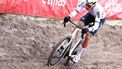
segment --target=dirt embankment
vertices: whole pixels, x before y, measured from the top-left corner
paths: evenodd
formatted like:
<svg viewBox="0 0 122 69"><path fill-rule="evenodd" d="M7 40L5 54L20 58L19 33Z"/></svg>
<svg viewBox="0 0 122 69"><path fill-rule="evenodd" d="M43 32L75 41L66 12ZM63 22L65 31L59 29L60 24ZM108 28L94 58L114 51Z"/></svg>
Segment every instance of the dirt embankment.
<svg viewBox="0 0 122 69"><path fill-rule="evenodd" d="M73 30L72 26L68 26L67 28L64 28L61 23L62 22L61 20L51 19L39 18L26 16L10 15L0 15L0 69L122 69L122 27L120 26L110 26L105 24L104 26L91 41L88 48L87 48L82 57L79 63L75 64L74 66L66 67L61 64L58 65L53 67L49 67L45 64L47 64L47 59L51 51L53 46L62 38L68 35Z"/></svg>

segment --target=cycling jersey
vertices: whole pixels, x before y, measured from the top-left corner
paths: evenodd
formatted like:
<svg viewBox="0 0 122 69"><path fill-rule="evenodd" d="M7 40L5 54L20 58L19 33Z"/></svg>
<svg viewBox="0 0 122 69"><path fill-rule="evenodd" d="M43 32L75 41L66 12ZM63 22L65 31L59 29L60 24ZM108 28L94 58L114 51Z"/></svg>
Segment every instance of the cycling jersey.
<svg viewBox="0 0 122 69"><path fill-rule="evenodd" d="M87 12L89 13L93 16L95 17L95 22L94 26L93 26L89 28L88 27L89 31L94 31L98 29L100 24L101 19L105 19L105 13L102 6L98 3L96 3L93 9ZM73 17L83 9L86 8L86 1L82 1L84 2L81 2L81 4L77 6L77 8L72 12L70 12L72 13L68 16Z"/></svg>

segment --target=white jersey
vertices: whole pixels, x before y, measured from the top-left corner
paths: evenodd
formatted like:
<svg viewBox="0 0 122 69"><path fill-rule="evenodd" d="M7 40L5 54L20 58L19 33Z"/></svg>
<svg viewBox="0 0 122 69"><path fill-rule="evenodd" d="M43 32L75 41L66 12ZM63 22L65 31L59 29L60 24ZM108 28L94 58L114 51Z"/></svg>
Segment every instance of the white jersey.
<svg viewBox="0 0 122 69"><path fill-rule="evenodd" d="M91 28L93 29L90 28L88 29L93 30L97 30L99 26L98 22L99 23L100 23L100 20L105 18L105 13L102 6L98 3L97 2L95 6L92 10L88 11L88 12L95 17L95 22L96 22L98 23L94 23L96 24ZM86 1L82 1L84 2L81 2L81 4L77 6L77 8L72 12L70 12L72 13L68 16L73 17L79 12L86 7Z"/></svg>

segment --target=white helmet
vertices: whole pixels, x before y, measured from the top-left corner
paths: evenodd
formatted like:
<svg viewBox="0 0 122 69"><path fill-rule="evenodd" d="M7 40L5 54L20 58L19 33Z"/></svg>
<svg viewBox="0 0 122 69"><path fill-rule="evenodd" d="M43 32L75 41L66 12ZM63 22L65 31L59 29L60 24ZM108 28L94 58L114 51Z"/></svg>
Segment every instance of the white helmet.
<svg viewBox="0 0 122 69"><path fill-rule="evenodd" d="M86 3L90 4L91 5L97 4L95 3L99 0L86 0Z"/></svg>

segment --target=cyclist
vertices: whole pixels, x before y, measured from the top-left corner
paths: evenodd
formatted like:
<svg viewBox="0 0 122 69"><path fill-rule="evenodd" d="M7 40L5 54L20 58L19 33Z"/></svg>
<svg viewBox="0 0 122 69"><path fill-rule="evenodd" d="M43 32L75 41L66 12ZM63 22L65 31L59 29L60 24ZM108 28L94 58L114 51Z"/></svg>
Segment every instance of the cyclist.
<svg viewBox="0 0 122 69"><path fill-rule="evenodd" d="M85 0L83 1L78 5L76 9L71 12L69 16L64 17L64 24L65 24L73 17L78 13L84 8L88 11L88 13L82 17L80 19L78 23L76 24L79 25L80 28L82 28L82 33L87 35L83 38L85 38L81 48L78 50L76 55L72 55L72 59L74 62L78 62L80 59L81 55L83 52L87 47L91 37L95 35L99 28L104 24L105 20L105 13L102 6L98 3L98 0ZM87 28L83 28L83 26L90 26Z"/></svg>

